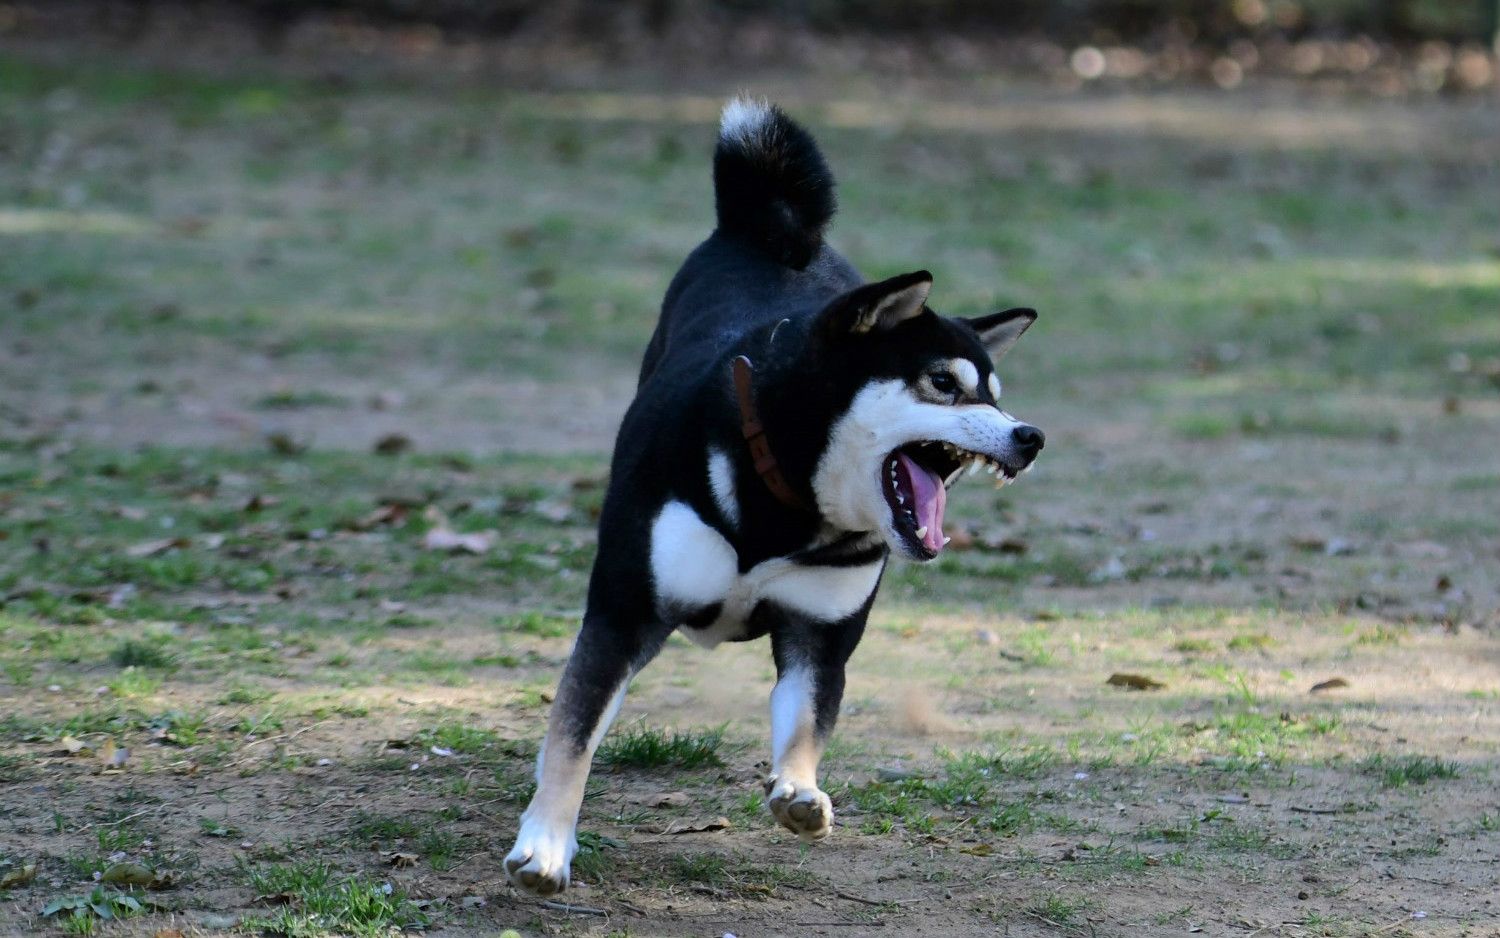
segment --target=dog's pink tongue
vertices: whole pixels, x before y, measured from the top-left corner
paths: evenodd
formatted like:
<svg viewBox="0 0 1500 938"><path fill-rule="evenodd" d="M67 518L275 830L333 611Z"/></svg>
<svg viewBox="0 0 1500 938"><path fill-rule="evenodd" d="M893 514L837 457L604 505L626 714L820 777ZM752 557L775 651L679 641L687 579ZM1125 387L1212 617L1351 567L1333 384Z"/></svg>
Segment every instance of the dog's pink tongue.
<svg viewBox="0 0 1500 938"><path fill-rule="evenodd" d="M914 499L914 510L919 528L926 527L923 543L934 552L941 551L944 545L942 524L946 501L946 490L941 479L935 474L898 451L897 456L901 461L911 482Z"/></svg>

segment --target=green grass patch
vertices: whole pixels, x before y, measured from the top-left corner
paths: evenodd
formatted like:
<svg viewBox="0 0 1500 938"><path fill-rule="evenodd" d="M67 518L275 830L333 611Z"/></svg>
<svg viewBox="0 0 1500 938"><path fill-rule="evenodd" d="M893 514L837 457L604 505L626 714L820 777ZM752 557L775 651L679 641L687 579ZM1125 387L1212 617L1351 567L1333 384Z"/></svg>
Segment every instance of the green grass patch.
<svg viewBox="0 0 1500 938"><path fill-rule="evenodd" d="M453 722L447 722L433 728L419 732L415 740L424 747L436 747L447 750L454 754L477 754L495 747L499 742L499 737L494 731Z"/></svg>
<svg viewBox="0 0 1500 938"><path fill-rule="evenodd" d="M320 390L305 390L281 389L256 398L253 407L263 410L296 410L319 407L338 408L348 407L351 403L347 397Z"/></svg>
<svg viewBox="0 0 1500 938"><path fill-rule="evenodd" d="M322 938L326 936L351 935L357 938L377 938L404 929L426 927L429 918L391 884L356 876L336 874L332 867L320 861L302 861L298 863L245 867L245 877L256 894L282 898L288 905L271 915L246 917L245 927L286 938Z"/></svg>
<svg viewBox="0 0 1500 938"><path fill-rule="evenodd" d="M724 764L719 754L724 743L723 728L692 731L665 731L642 726L636 726L610 735L602 742L595 759L601 765L634 768L655 768L674 767L692 769L718 766Z"/></svg>
<svg viewBox="0 0 1500 938"><path fill-rule="evenodd" d="M1026 906L1025 910L1029 915L1058 926L1068 926L1074 924L1082 915L1093 907L1094 903L1086 897L1067 896L1060 893L1049 893L1036 898Z"/></svg>
<svg viewBox="0 0 1500 938"><path fill-rule="evenodd" d="M1459 763L1422 755L1392 756L1377 753L1360 763L1361 771L1378 779L1383 787L1396 788L1425 784L1433 780L1457 778L1460 774Z"/></svg>
<svg viewBox="0 0 1500 938"><path fill-rule="evenodd" d="M1248 633L1234 636L1226 642L1226 648L1231 651L1250 651L1267 649L1275 645L1275 640L1270 636L1264 633Z"/></svg>
<svg viewBox="0 0 1500 938"><path fill-rule="evenodd" d="M171 671L177 668L180 662L179 656L164 647L164 642L132 639L124 639L109 654L110 662L123 668L152 668Z"/></svg>
<svg viewBox="0 0 1500 938"><path fill-rule="evenodd" d="M578 622L574 619L534 612L525 612L520 614L505 616L497 619L497 624L501 629L544 638L563 638L574 634L578 628Z"/></svg>

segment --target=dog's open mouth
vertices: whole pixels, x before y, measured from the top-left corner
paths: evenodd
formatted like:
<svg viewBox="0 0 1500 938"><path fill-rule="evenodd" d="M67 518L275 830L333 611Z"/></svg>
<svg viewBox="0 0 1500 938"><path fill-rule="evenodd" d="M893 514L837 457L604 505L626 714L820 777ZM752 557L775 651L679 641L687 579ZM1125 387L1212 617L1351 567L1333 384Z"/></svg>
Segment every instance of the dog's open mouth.
<svg viewBox="0 0 1500 938"><path fill-rule="evenodd" d="M883 490L892 512L895 529L915 555L928 559L935 557L951 539L942 533L947 487L953 484L965 469L972 473L982 468L996 477L1000 484L1013 480L1020 470L979 453L975 453L945 442L926 441L903 445L888 455L886 462Z"/></svg>

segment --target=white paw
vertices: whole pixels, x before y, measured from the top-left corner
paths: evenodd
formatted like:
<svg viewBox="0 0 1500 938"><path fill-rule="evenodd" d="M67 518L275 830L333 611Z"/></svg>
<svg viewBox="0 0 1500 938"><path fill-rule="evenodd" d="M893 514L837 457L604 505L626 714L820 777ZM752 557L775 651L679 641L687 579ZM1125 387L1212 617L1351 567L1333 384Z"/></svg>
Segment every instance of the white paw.
<svg viewBox="0 0 1500 938"><path fill-rule="evenodd" d="M773 815L782 826L792 831L805 841L819 840L827 836L830 832L834 814L831 802L827 795L814 786L799 787L790 780L782 780L773 775L767 779L765 785L768 807Z"/></svg>
<svg viewBox="0 0 1500 938"><path fill-rule="evenodd" d="M509 879L517 888L537 896L546 897L565 891L570 881L570 863L578 848L572 827L554 828L540 822L524 818L515 845L506 858L504 864Z"/></svg>

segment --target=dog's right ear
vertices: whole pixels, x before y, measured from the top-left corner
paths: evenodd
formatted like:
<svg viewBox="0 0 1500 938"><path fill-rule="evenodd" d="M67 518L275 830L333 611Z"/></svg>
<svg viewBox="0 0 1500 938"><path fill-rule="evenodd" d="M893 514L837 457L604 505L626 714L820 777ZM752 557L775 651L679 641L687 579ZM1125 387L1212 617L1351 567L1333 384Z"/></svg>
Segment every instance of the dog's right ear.
<svg viewBox="0 0 1500 938"><path fill-rule="evenodd" d="M890 329L921 314L932 285L932 276L928 271L921 270L858 287L839 297L827 306L821 315L826 336L832 337L849 334L862 334Z"/></svg>

